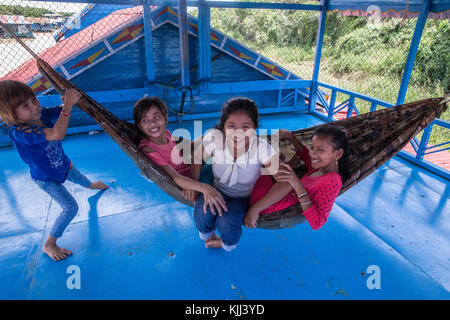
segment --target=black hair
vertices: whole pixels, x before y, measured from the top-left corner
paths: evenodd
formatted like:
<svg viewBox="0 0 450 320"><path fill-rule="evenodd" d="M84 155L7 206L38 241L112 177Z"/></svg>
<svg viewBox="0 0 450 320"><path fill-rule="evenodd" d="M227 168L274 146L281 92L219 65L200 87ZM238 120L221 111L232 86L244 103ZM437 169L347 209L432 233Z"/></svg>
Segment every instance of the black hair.
<svg viewBox="0 0 450 320"><path fill-rule="evenodd" d="M331 124L326 124L317 127L313 132L313 136L321 136L330 137L332 146L336 150L343 149L343 154L338 162L338 169L344 183L349 178L350 174L349 151L348 140L348 136L347 132L345 128L339 125Z"/></svg>
<svg viewBox="0 0 450 320"><path fill-rule="evenodd" d="M138 100L135 104L133 108L133 115L134 125L138 132L141 139L144 135L141 130L139 125L141 121L144 116L151 108L153 106L157 107L165 118L167 119L168 115L166 104L163 100L155 96L151 97L144 97Z"/></svg>
<svg viewBox="0 0 450 320"><path fill-rule="evenodd" d="M251 119L254 125L254 128L257 129L258 128L259 118L258 108L253 100L246 97L234 97L227 100L224 105L222 109L221 116L219 122L215 128L223 132L225 123L228 119L232 113L239 112L245 112Z"/></svg>

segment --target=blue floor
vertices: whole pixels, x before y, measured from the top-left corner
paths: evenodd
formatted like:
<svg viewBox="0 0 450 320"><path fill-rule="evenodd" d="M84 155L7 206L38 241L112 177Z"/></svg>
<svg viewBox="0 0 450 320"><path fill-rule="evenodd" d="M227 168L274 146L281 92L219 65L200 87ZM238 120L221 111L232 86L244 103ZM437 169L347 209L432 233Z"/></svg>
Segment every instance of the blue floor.
<svg viewBox="0 0 450 320"><path fill-rule="evenodd" d="M237 249L231 253L215 249L205 249L193 222L192 209L177 202L141 176L132 162L105 133L91 135L83 134L67 137L64 143L65 151L80 170L93 180L102 180L111 186L109 190L99 192L85 189L67 182L67 186L79 203L79 212L59 243L75 252L67 260L56 263L42 253L42 245L55 218L59 213L59 207L30 180L28 170L12 147L0 148L0 299L450 299L450 215L448 182L397 157L393 159L362 182L338 198L328 221L322 229L314 231L305 223L289 229L273 230L245 229ZM300 114L264 115L260 127L296 129L321 123L316 117ZM72 275L69 266L78 266L82 288L70 290L67 284ZM379 288L369 289L375 275L368 267L374 265L379 267ZM193 121L168 125L171 130L179 126L193 129ZM215 124L215 120L204 120L203 131Z"/></svg>

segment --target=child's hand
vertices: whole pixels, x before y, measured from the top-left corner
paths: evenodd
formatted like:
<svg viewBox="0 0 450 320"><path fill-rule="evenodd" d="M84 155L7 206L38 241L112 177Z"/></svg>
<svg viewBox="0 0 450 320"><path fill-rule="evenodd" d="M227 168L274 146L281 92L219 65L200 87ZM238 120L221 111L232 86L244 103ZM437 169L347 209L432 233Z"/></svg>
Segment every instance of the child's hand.
<svg viewBox="0 0 450 320"><path fill-rule="evenodd" d="M194 190L182 190L182 194L185 200L193 202L195 206L198 196L198 192Z"/></svg>
<svg viewBox="0 0 450 320"><path fill-rule="evenodd" d="M67 112L70 112L72 108L79 100L81 96L81 93L77 90L73 88L71 88L66 90L64 95L62 98L63 103L64 105L63 109Z"/></svg>
<svg viewBox="0 0 450 320"><path fill-rule="evenodd" d="M222 194L213 187L209 185L205 184L205 189L203 193L204 195L204 199L203 210L205 214L206 212L208 204L209 206L211 211L214 215L219 214L220 217L222 214L222 210L227 211L226 203L222 196ZM217 213L216 212L217 209Z"/></svg>
<svg viewBox="0 0 450 320"><path fill-rule="evenodd" d="M301 183L299 179L292 168L288 164L284 163L280 163L280 168L276 174L274 176L275 180L279 182L286 182L290 184L292 188L296 189L300 183Z"/></svg>
<svg viewBox="0 0 450 320"><path fill-rule="evenodd" d="M284 129L280 129L278 133L279 135L279 140L287 140L291 142L298 151L302 150L304 147L304 146L295 136L291 131Z"/></svg>
<svg viewBox="0 0 450 320"><path fill-rule="evenodd" d="M279 136L279 140L290 140L295 139L295 138L291 131L284 129L280 129L278 132Z"/></svg>
<svg viewBox="0 0 450 320"><path fill-rule="evenodd" d="M243 224L248 228L256 228L257 224L257 221L259 217L259 211L253 209L253 208L249 208L251 209L246 213L245 219L244 217L244 222Z"/></svg>

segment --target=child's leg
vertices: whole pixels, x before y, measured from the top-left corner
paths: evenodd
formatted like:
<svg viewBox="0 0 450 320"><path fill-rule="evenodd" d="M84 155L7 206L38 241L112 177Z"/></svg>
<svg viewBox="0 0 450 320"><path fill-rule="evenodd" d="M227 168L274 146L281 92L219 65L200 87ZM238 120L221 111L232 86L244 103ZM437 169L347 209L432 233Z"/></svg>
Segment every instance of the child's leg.
<svg viewBox="0 0 450 320"><path fill-rule="evenodd" d="M105 189L109 187L103 183L100 181L92 182L84 175L74 166L72 166L69 170L67 177L67 180L87 188L96 189Z"/></svg>
<svg viewBox="0 0 450 320"><path fill-rule="evenodd" d="M62 184L51 181L39 181L35 180L36 184L44 191L55 201L60 205L63 210L55 221L50 233L50 235L44 246L43 250L54 260L62 260L72 253L71 251L61 248L56 245L56 240L61 237L66 228L76 215L78 211L78 205L76 201Z"/></svg>
<svg viewBox="0 0 450 320"><path fill-rule="evenodd" d="M260 209L262 213L268 213L280 210L286 207L293 205L291 197L287 200L286 197L292 190L292 188L289 183L283 182L276 182L265 196L253 205ZM284 207L285 202L289 202Z"/></svg>
<svg viewBox="0 0 450 320"><path fill-rule="evenodd" d="M84 175L74 166L72 166L69 170L68 174L66 179L69 181L87 188L88 187L90 186L92 182Z"/></svg>
<svg viewBox="0 0 450 320"><path fill-rule="evenodd" d="M242 226L244 217L248 209L248 197L243 198L226 198L228 211L223 213L222 216L217 217L217 228L220 233L222 240L221 246L227 251L231 251L235 249L240 239L242 232ZM213 243L211 243L210 247L214 247Z"/></svg>
<svg viewBox="0 0 450 320"><path fill-rule="evenodd" d="M55 238L60 238L64 231L67 226L76 215L78 211L78 205L76 201L73 197L62 184L51 181L35 181L41 189L45 191L54 200L60 205L63 210L59 216L56 220L51 230L50 235Z"/></svg>
<svg viewBox="0 0 450 320"><path fill-rule="evenodd" d="M250 198L250 209L259 213L263 214L281 210L292 205L296 203L296 200L291 197L292 196L287 197L292 190L292 188L289 183L281 182L277 182L273 183L271 176L261 176L255 185Z"/></svg>
<svg viewBox="0 0 450 320"><path fill-rule="evenodd" d="M284 209L296 203L297 200L290 195L292 188L289 183L281 182L273 183L271 176L261 176L256 182L250 198L250 208L245 217L244 225L249 228L255 228L260 214L265 214Z"/></svg>
<svg viewBox="0 0 450 320"><path fill-rule="evenodd" d="M194 218L197 228L199 231L200 238L205 241L209 239L215 235L216 221L217 216L213 214L208 205L206 214L203 210L204 199L204 195L202 193L198 198L194 210Z"/></svg>
<svg viewBox="0 0 450 320"><path fill-rule="evenodd" d="M260 176L254 185L250 197L249 204L250 202L250 207L252 207L254 203L261 199L269 192L272 187L274 183L273 178L269 175L260 175Z"/></svg>

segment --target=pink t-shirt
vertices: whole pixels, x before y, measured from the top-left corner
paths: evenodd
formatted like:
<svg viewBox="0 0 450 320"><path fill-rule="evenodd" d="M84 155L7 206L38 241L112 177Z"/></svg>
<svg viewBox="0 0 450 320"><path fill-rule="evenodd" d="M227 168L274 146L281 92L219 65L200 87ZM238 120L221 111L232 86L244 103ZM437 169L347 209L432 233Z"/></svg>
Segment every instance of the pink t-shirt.
<svg viewBox="0 0 450 320"><path fill-rule="evenodd" d="M314 169L300 179L307 192L313 205L303 212L303 214L309 223L312 229L316 230L322 227L328 219L330 212L342 186L342 180L340 175L335 172L330 172L320 177L311 177L310 174L314 172Z"/></svg>
<svg viewBox="0 0 450 320"><path fill-rule="evenodd" d="M154 162L159 165L169 165L176 171L180 174L186 176L189 172L189 165L184 164L181 152L177 147L176 143L171 134L167 129L166 132L166 138L169 143L163 144L156 144L151 142L145 138L142 139L139 144L139 148L147 147L151 148L155 152L145 153L146 156Z"/></svg>

